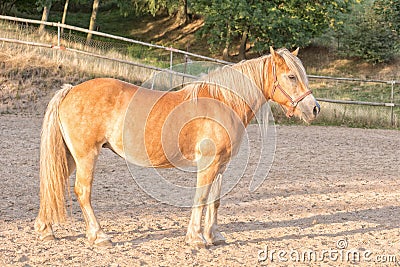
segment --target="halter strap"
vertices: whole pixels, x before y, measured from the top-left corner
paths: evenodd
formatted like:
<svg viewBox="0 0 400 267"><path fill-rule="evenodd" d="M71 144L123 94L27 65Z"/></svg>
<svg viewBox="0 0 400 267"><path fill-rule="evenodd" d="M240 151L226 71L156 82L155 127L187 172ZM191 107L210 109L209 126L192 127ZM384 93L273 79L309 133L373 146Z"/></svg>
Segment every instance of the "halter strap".
<svg viewBox="0 0 400 267"><path fill-rule="evenodd" d="M298 103L304 99L307 96L313 93L312 92L311 90L306 91L305 93L294 100L293 99L282 87L279 82L277 78L276 71L276 67L274 62L272 60L272 70L274 78L273 87L271 97L272 101L277 87L285 97L290 101L291 105L288 109L286 115L288 117L289 117L293 116L295 108L297 107Z"/></svg>

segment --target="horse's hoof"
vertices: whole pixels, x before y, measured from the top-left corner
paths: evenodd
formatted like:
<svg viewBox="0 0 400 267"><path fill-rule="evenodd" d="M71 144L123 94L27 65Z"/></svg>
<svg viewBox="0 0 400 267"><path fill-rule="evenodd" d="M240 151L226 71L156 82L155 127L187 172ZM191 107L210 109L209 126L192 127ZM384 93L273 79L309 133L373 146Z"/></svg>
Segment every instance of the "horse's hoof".
<svg viewBox="0 0 400 267"><path fill-rule="evenodd" d="M101 240L94 242L94 245L98 247L112 247L113 245L112 241L108 238L108 239Z"/></svg>
<svg viewBox="0 0 400 267"><path fill-rule="evenodd" d="M50 241L55 240L55 236L52 234L50 234L45 236L41 236L38 238L42 241Z"/></svg>
<svg viewBox="0 0 400 267"><path fill-rule="evenodd" d="M213 240L212 243L212 245L217 246L221 245L225 245L226 244L226 240L224 239L216 239L218 240Z"/></svg>
<svg viewBox="0 0 400 267"><path fill-rule="evenodd" d="M189 243L186 243L195 249L199 249L198 250L202 249L206 249L208 246L206 242L200 241L194 241L193 243L193 241Z"/></svg>
<svg viewBox="0 0 400 267"><path fill-rule="evenodd" d="M35 232L39 235L39 240L42 241L48 241L55 240L55 237L52 229L51 224L47 224L42 222L40 219L36 219L34 225Z"/></svg>
<svg viewBox="0 0 400 267"><path fill-rule="evenodd" d="M104 247L110 247L112 246L112 242L110 237L101 230L98 230L97 232L93 234L89 232L88 231L86 236L88 239L89 243L91 246Z"/></svg>
<svg viewBox="0 0 400 267"><path fill-rule="evenodd" d="M195 238L190 238L186 237L185 240L186 244L187 244L196 249L202 249L207 248L207 243L203 237L201 236L199 236Z"/></svg>
<svg viewBox="0 0 400 267"><path fill-rule="evenodd" d="M215 232L212 236L214 237L206 238L208 246L209 245L213 245L215 246L222 245L226 244L226 240L223 235L219 232Z"/></svg>

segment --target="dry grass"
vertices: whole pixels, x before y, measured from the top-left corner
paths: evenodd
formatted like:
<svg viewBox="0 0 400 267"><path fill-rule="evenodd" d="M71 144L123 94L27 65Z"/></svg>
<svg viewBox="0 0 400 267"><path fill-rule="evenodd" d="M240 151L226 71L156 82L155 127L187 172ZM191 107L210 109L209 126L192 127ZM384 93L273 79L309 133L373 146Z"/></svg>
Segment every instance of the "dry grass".
<svg viewBox="0 0 400 267"><path fill-rule="evenodd" d="M321 114L315 123L325 124L332 125L330 124L349 126L354 127L377 128L400 128L400 124L399 109L397 108L394 113L393 122L392 126L391 113L390 108L386 107L373 107L369 106L349 105L342 105L330 103L322 103Z"/></svg>
<svg viewBox="0 0 400 267"><path fill-rule="evenodd" d="M66 70L59 62L47 59L41 55L40 49L28 49L22 46L12 46L1 44L0 61L0 113L9 113L27 111L42 114L45 108L45 104L41 100L48 97L55 90L59 88L64 83L72 83L84 80L85 76L71 75L71 72Z"/></svg>
<svg viewBox="0 0 400 267"><path fill-rule="evenodd" d="M303 62L307 70L307 73L317 75L323 75L341 77L352 77L364 79L397 80L400 80L400 58L398 58L389 63L370 64L358 59L350 58L342 58L335 50L324 47L315 46L311 46L305 49L300 49L300 53L299 56Z"/></svg>
<svg viewBox="0 0 400 267"><path fill-rule="evenodd" d="M355 105L339 104L320 102L321 106L321 112L318 117L313 123L317 125L326 125L343 126L361 128L377 128L392 129L390 128L400 129L400 107L395 107L394 112L393 124L392 125L391 113L391 109L387 107L367 106ZM280 107L273 103L272 108L274 116L275 122L279 124L294 124L303 123L298 120L286 118Z"/></svg>

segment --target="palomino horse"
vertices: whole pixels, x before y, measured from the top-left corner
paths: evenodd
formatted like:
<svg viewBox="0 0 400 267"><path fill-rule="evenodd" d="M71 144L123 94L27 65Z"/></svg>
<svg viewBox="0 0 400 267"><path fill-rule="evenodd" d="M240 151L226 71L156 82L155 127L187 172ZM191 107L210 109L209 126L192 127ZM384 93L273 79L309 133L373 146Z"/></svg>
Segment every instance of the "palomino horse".
<svg viewBox="0 0 400 267"><path fill-rule="evenodd" d="M237 85L232 91L206 82L190 84L180 90L172 92L154 91L113 79L94 79L75 86L68 86L58 91L49 103L43 123L40 152L40 209L35 224L35 229L39 234L41 240L54 239L52 224L65 221L66 215L65 193L69 191L69 176L76 168L75 192L83 213L87 228L86 235L91 245L111 245L111 240L103 231L95 216L91 203L91 191L95 164L102 147L107 147L130 162L142 166L158 168L175 167L174 162L189 163L197 166L197 183L193 206L186 237L186 242L196 246L201 246L223 243L224 239L217 227L217 210L220 203L218 195L221 187L221 175L230 159L235 154L240 142L242 133L240 129L246 127L262 104L269 100L276 102L284 108L288 117L297 116L307 122L311 121L319 114L320 107L308 87L308 82L305 70L297 55L298 49L292 53L285 49L274 50L270 48L271 55L241 62L229 67L253 82L256 86L249 88ZM186 122L174 131L178 136L174 143L169 140L163 141L163 127L166 120L180 121L179 116L186 116ZM203 230L201 231L202 211L207 206ZM237 77L230 76L231 84L240 84ZM225 68L212 72L216 78ZM180 112L173 112L177 107L181 108ZM210 120L208 114L213 114ZM233 112L226 112L227 108Z"/></svg>

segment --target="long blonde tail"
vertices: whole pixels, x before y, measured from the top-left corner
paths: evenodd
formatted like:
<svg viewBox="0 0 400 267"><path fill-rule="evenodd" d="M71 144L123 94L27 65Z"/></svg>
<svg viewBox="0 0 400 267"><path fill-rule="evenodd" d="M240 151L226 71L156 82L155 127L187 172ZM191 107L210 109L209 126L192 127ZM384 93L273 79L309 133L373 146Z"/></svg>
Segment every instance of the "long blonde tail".
<svg viewBox="0 0 400 267"><path fill-rule="evenodd" d="M70 85L64 85L55 95L51 100L48 105L44 118L41 135L40 156L40 206L38 218L45 224L50 224L64 222L66 217L65 192L69 192L69 178L67 156L68 149L65 144L59 120L59 105L68 93L74 87Z"/></svg>

